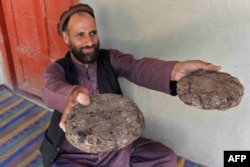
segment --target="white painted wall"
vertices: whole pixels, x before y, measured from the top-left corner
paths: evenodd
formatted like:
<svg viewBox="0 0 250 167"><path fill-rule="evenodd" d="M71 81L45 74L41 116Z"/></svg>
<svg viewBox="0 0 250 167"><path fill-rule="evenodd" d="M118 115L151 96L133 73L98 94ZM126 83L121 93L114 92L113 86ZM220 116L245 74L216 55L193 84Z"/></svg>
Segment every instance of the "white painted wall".
<svg viewBox="0 0 250 167"><path fill-rule="evenodd" d="M90 4L95 10L99 31L100 40L102 48L115 48L128 53L134 54L136 58L147 56L168 60L177 60L200 59L214 63L222 66L222 71L229 73L238 78L245 87L245 94L240 105L224 112L215 110L207 111L185 105L176 97L172 97L158 92L145 89L130 83L123 78L121 82L125 95L135 100L143 112L146 120L146 125L145 136L160 141L174 149L177 154L192 160L211 167L223 167L223 150L250 150L250 113L249 108L250 94L249 90L250 76L250 61L249 57L250 49L250 0L244 0L150 0L103 0L99 1L87 0L81 0L81 2Z"/></svg>

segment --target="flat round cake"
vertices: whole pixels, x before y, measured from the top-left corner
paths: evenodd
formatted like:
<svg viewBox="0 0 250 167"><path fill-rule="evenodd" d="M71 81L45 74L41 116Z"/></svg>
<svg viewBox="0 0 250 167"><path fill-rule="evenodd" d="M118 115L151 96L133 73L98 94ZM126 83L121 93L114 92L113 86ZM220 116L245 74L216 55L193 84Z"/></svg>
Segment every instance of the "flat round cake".
<svg viewBox="0 0 250 167"><path fill-rule="evenodd" d="M216 71L199 70L189 74L180 79L177 83L177 92L178 96L185 104L197 107L203 109L211 110L213 109L222 110L226 110L233 107L237 106L239 104L244 93L244 87L236 77L234 77L227 73Z"/></svg>
<svg viewBox="0 0 250 167"><path fill-rule="evenodd" d="M65 134L67 139L72 145L81 150L88 153L98 153L116 150L124 147L131 143L135 140L140 137L143 131L145 126L143 114L135 103L131 100L115 94L102 94L91 97L91 104L85 107L79 104L75 106L69 115L66 126L66 130Z"/></svg>

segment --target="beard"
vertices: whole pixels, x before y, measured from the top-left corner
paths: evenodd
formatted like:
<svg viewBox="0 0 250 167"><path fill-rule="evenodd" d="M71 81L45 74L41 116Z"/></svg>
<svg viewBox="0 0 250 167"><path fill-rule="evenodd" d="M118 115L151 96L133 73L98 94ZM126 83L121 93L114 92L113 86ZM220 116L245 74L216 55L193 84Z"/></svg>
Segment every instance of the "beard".
<svg viewBox="0 0 250 167"><path fill-rule="evenodd" d="M70 42L69 45L68 44L70 51L71 49L72 54L76 60L84 64L89 64L95 62L99 54L99 41L98 44L90 46L86 46L78 48ZM86 48L92 48L93 46L94 50L93 53L86 54L81 50L84 50Z"/></svg>

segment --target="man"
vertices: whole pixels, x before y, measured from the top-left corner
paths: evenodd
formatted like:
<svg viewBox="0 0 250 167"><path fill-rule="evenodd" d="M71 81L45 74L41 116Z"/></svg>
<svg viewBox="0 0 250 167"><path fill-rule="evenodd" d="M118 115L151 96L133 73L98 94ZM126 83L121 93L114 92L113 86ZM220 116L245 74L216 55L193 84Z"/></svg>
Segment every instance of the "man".
<svg viewBox="0 0 250 167"><path fill-rule="evenodd" d="M56 167L63 166L70 167L77 166L86 167L95 166L126 167L130 166L135 167L176 167L176 156L174 151L160 143L142 137L120 150L96 154L91 154L83 152L72 146L65 138L65 124L69 113L72 107L78 103L86 106L90 104L90 97L97 94L104 93L111 93L122 94L117 78L124 77L138 85L170 94L175 95L176 82L182 77L189 73L199 69L212 70L216 71L221 67L198 60L193 60L181 62L173 61L164 61L150 58L134 59L132 55L125 54L117 50L111 49L107 50L99 49L99 41L93 9L86 4L79 4L71 7L61 15L58 27L58 32L63 38L69 49L64 58L50 64L45 71L45 87L42 92L42 96L45 103L48 107L55 109L50 125L46 132L41 148L45 167L50 166Z"/></svg>

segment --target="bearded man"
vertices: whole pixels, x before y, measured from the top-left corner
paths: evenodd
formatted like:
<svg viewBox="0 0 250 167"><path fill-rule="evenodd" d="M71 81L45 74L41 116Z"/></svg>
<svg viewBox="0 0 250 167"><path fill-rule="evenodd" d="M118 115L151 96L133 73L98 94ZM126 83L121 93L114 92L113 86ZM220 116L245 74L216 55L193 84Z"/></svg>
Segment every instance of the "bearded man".
<svg viewBox="0 0 250 167"><path fill-rule="evenodd" d="M161 143L141 137L130 144L121 149L113 151L95 154L88 153L81 151L70 144L65 138L65 126L68 115L74 105L80 103L86 106L91 103L90 97L102 93L108 93L123 94L118 81L118 77L124 77L136 84L150 89L160 91L172 95L176 95L175 84L179 79L189 73L201 69L217 71L221 67L199 60L193 60L180 62L176 61L165 61L151 58L135 59L132 55L123 53L114 49L99 49L99 41L94 12L92 8L86 4L78 4L71 7L61 15L58 27L58 32L70 49L63 58L52 63L47 68L44 76L45 82L45 86L42 92L42 97L45 104L54 110L50 125L47 130L40 149L42 153L45 167L51 166L56 167L128 167L175 167L177 159L174 151Z"/></svg>

